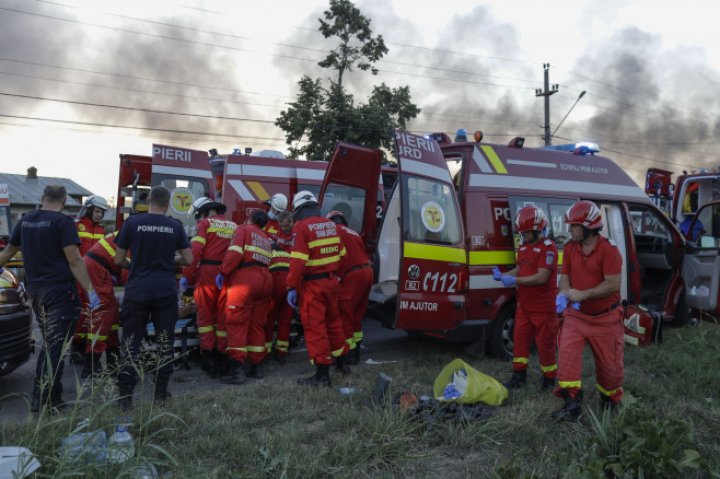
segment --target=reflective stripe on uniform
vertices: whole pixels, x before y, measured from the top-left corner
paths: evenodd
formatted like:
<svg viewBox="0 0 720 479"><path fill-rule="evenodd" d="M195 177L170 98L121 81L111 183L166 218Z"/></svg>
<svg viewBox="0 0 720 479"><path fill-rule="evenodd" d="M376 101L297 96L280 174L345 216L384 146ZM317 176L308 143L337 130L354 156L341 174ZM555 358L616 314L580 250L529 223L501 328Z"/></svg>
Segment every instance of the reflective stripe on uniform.
<svg viewBox="0 0 720 479"><path fill-rule="evenodd" d="M604 395L609 397L614 395L623 390L622 389L621 387L612 390L608 390L602 387L602 386L598 384L596 385L599 391Z"/></svg>
<svg viewBox="0 0 720 479"><path fill-rule="evenodd" d="M290 264L289 262L277 262L270 265L269 268L271 270L279 268L289 268Z"/></svg>
<svg viewBox="0 0 720 479"><path fill-rule="evenodd" d="M540 365L540 368L543 373L554 371L558 369L557 364L553 364L546 366Z"/></svg>
<svg viewBox="0 0 720 479"><path fill-rule="evenodd" d="M111 331L118 331L120 328L120 324L118 323L113 323L111 327Z"/></svg>
<svg viewBox="0 0 720 479"><path fill-rule="evenodd" d="M318 259L308 260L306 263L307 266L319 266L333 263L341 261L340 260L340 255L336 255L328 257Z"/></svg>
<svg viewBox="0 0 720 479"><path fill-rule="evenodd" d="M202 326L197 328L198 333L201 334L209 333L214 332L214 326L210 325L211 326Z"/></svg>
<svg viewBox="0 0 720 479"><path fill-rule="evenodd" d="M309 259L309 255L299 252L293 251L290 256L291 258L300 259L304 261L306 261Z"/></svg>
<svg viewBox="0 0 720 479"><path fill-rule="evenodd" d="M337 350L331 352L331 355L334 357L339 357L342 355L345 350L345 348L344 347Z"/></svg>
<svg viewBox="0 0 720 479"><path fill-rule="evenodd" d="M227 337L227 332L222 330L217 330L216 332L216 336L219 337Z"/></svg>
<svg viewBox="0 0 720 479"><path fill-rule="evenodd" d="M263 344L263 346L247 346L245 349L245 351L250 352L255 352L259 353L266 352L266 348Z"/></svg>
<svg viewBox="0 0 720 479"><path fill-rule="evenodd" d="M252 252L257 253L268 258L272 258L272 254L271 252L260 247L255 246L251 245L246 245L245 250L248 251Z"/></svg>
<svg viewBox="0 0 720 479"><path fill-rule="evenodd" d="M116 255L116 251L108 241L103 237L99 242L101 245L110 256L113 257Z"/></svg>
<svg viewBox="0 0 720 479"><path fill-rule="evenodd" d="M95 240L98 240L104 238L105 234L103 233L96 233L82 232L78 232L78 236L81 238L87 238Z"/></svg>
<svg viewBox="0 0 720 479"><path fill-rule="evenodd" d="M340 244L340 238L336 236L336 237L327 238L311 241L308 243L308 247L311 248L322 246L325 246L333 244Z"/></svg>
<svg viewBox="0 0 720 479"><path fill-rule="evenodd" d="M512 361L513 363L524 364L528 364L528 358L524 357L514 357Z"/></svg>
<svg viewBox="0 0 720 479"><path fill-rule="evenodd" d="M243 254L244 252L243 248L240 246L235 245L231 245L228 249L228 251L234 251L240 253L238 254Z"/></svg>
<svg viewBox="0 0 720 479"><path fill-rule="evenodd" d="M248 348L244 347L232 347L228 346L227 345L226 350L232 350L244 352L247 352Z"/></svg>
<svg viewBox="0 0 720 479"><path fill-rule="evenodd" d="M277 340L276 345L277 350L285 352L287 352L289 348L289 341L287 341Z"/></svg>
<svg viewBox="0 0 720 479"><path fill-rule="evenodd" d="M200 236L194 236L191 240L191 242L197 242L202 244L206 244L206 240L204 237Z"/></svg>
<svg viewBox="0 0 720 479"><path fill-rule="evenodd" d="M560 388L580 388L581 386L581 381L579 380L577 381L559 381L558 384Z"/></svg>
<svg viewBox="0 0 720 479"><path fill-rule="evenodd" d="M466 253L464 248L457 248L417 243L405 242L403 254L405 258L423 259L450 262L455 262L465 264L467 263Z"/></svg>

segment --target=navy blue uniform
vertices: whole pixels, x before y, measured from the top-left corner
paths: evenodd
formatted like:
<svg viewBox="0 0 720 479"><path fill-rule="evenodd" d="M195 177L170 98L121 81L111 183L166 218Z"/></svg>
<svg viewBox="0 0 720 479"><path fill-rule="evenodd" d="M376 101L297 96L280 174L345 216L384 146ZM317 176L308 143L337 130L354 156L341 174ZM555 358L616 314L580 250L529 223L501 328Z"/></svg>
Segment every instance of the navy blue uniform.
<svg viewBox="0 0 720 479"><path fill-rule="evenodd" d="M162 338L161 349L163 355L162 366L158 372L158 376L169 376L172 372L174 329L178 316L177 293L174 258L176 251L191 247L182 224L178 221L162 214L145 213L129 217L123 226L116 240L117 247L130 251L132 258L129 278L126 285L121 314L121 320L123 331L123 341L127 343L132 360L137 359L148 321L153 321L157 338ZM134 386L138 380L137 372L131 361L124 361L125 365L118 378L118 385Z"/></svg>
<svg viewBox="0 0 720 479"><path fill-rule="evenodd" d="M80 309L77 287L64 252L64 247L81 244L73 219L62 213L44 210L35 210L23 216L13 230L10 240L10 244L21 248L26 276L26 288L32 302L32 306L39 324L43 338L43 349L37 358L35 385L35 393L44 398L49 388L52 399L58 401L62 392L62 385L61 381L64 365L61 357L64 344L69 338L79 317Z"/></svg>

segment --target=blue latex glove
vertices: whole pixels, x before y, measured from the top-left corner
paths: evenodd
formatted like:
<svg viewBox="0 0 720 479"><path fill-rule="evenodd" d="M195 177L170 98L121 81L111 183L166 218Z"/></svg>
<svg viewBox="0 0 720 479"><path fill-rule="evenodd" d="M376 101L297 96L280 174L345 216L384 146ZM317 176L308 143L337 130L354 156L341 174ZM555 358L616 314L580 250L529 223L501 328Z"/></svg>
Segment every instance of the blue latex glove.
<svg viewBox="0 0 720 479"><path fill-rule="evenodd" d="M504 286L508 287L512 287L516 285L516 279L514 276L510 275L501 275L501 280Z"/></svg>
<svg viewBox="0 0 720 479"><path fill-rule="evenodd" d="M287 293L287 302L292 309L297 309L297 291L294 289L290 289Z"/></svg>
<svg viewBox="0 0 720 479"><path fill-rule="evenodd" d="M179 280L179 282L178 284L180 292L183 293L187 290L188 286L188 282L187 278L183 277Z"/></svg>
<svg viewBox="0 0 720 479"><path fill-rule="evenodd" d="M579 311L580 309L580 302L573 302L571 306L572 306L572 308Z"/></svg>
<svg viewBox="0 0 720 479"><path fill-rule="evenodd" d="M218 273L215 279L215 282L216 286L219 290L222 289L224 281L224 276L222 273Z"/></svg>
<svg viewBox="0 0 720 479"><path fill-rule="evenodd" d="M89 306L92 312L96 310L101 306L101 303L96 291L94 289L90 292L89 297Z"/></svg>
<svg viewBox="0 0 720 479"><path fill-rule="evenodd" d="M0 274L2 274L4 270L4 268L0 266Z"/></svg>
<svg viewBox="0 0 720 479"><path fill-rule="evenodd" d="M560 314L567 308L568 304L568 299L566 295L564 294L558 294L556 298L556 310L557 314Z"/></svg>
<svg viewBox="0 0 720 479"><path fill-rule="evenodd" d="M493 279L496 281L501 281L502 274L497 266L496 266L492 268L493 275Z"/></svg>

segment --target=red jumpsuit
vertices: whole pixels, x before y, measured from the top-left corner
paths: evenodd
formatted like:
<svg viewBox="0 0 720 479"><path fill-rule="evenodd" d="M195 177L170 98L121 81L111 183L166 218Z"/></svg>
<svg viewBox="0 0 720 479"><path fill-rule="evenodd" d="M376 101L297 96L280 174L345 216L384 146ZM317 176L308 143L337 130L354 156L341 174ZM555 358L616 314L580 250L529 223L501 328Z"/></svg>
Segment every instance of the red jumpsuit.
<svg viewBox="0 0 720 479"><path fill-rule="evenodd" d="M277 328L276 352L280 355L288 354L289 346L290 329L293 312L287 302L287 277L289 269L290 254L292 245L292 235L278 230L273 239L272 261L269 267L273 282L273 289L271 305L266 326L266 344L268 353L270 352L276 324Z"/></svg>
<svg viewBox="0 0 720 479"><path fill-rule="evenodd" d="M344 334L350 350L355 349L363 339L362 323L368 304L368 300L373 281L373 271L362 238L353 230L343 225L337 225L339 234L347 254L343 256L339 300L339 307L342 320Z"/></svg>
<svg viewBox="0 0 720 479"><path fill-rule="evenodd" d="M620 401L623 393L622 384L624 376L624 329L622 308L618 307L620 302L620 293L616 292L608 296L583 301L578 312L570 306L565 310L559 352L558 388L555 393L560 395L560 389L566 389L571 397L575 397L581 388L582 354L585 344L589 343L595 359L597 386L601 393L615 403ZM565 247L562 274L567 276L573 289L584 290L597 286L608 276L620 275L622 271L622 257L614 243L604 237L600 236L594 250L588 255L583 255L580 242L570 242Z"/></svg>
<svg viewBox="0 0 720 479"><path fill-rule="evenodd" d="M535 275L539 269L550 269L551 273L544 284L531 286L517 285L517 304L513 337L514 346L513 371L523 371L527 369L531 343L535 340L542 374L548 378L555 378L557 373L556 352L557 336L559 323L556 312L555 300L558 292L557 283L557 248L553 240L542 238L534 244L522 244L518 250L518 278Z"/></svg>
<svg viewBox="0 0 720 479"><path fill-rule="evenodd" d="M84 217L76 221L76 226L80 240L79 250L82 257L100 240L105 236L104 228L99 224L94 223L89 217ZM80 320L77 322L72 342L80 344L87 339L90 326L87 315L81 315ZM78 295L82 304L87 304L89 300L85 289L78 284Z"/></svg>
<svg viewBox="0 0 720 479"><path fill-rule="evenodd" d="M129 272L114 264L116 246L115 242L117 231L107 235L90 248L83 258L91 281L100 300L101 306L92 313L86 298L81 313L81 321L88 325L86 336L87 339L85 353L100 355L106 350L118 347L119 309L114 292L115 283L124 284Z"/></svg>
<svg viewBox="0 0 720 479"><path fill-rule="evenodd" d="M191 245L193 256L193 262L182 270L183 275L189 282L195 286L194 297L197 308L197 325L200 338L200 346L202 350L210 351L215 348L224 353L227 342L227 333L225 325L225 304L227 293L226 285L220 290L216 287L215 280L237 225L233 222L225 219L223 215L214 215L201 219L197 224L197 232L191 241Z"/></svg>
<svg viewBox="0 0 720 479"><path fill-rule="evenodd" d="M348 352L348 345L345 341L338 305L339 285L337 273L340 267L341 255L345 255L345 250L337 231L336 223L319 216L313 216L295 223L293 230L294 238L290 261L290 268L287 279L288 289L297 289L300 315L303 324L306 343L311 362L320 365L331 365L334 357L340 357Z"/></svg>
<svg viewBox="0 0 720 479"><path fill-rule="evenodd" d="M254 364L259 364L266 356L265 337L265 330L272 291L272 279L268 269L272 254L271 242L267 234L254 224L243 224L236 228L230 245L221 265L221 271L229 285L226 310L227 344L227 353L232 359L242 362L247 358Z"/></svg>

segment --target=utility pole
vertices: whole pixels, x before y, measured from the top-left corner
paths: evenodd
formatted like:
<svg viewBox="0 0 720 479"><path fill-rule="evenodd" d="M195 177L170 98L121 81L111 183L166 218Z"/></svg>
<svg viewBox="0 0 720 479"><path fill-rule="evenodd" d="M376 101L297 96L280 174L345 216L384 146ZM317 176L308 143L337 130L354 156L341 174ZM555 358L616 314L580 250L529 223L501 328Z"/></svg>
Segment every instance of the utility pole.
<svg viewBox="0 0 720 479"><path fill-rule="evenodd" d="M550 63L543 64L544 74L544 90L536 89L536 97L543 96L545 97L544 102L545 119L544 130L545 132L543 137L545 141L545 145L548 146L552 144L551 140L550 125L550 106L549 97L553 94L558 92L559 85L557 84L550 86L549 81L549 73Z"/></svg>

